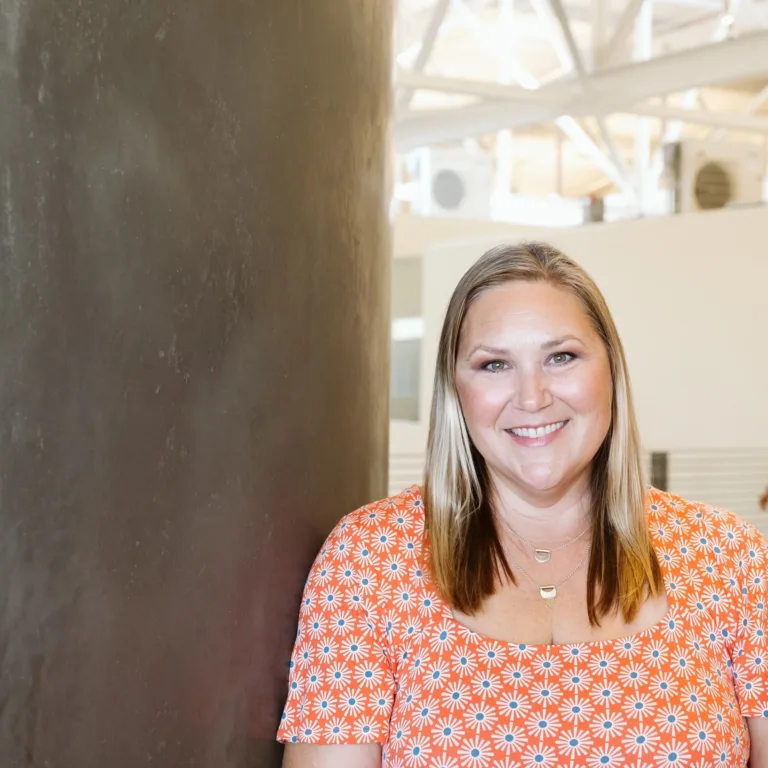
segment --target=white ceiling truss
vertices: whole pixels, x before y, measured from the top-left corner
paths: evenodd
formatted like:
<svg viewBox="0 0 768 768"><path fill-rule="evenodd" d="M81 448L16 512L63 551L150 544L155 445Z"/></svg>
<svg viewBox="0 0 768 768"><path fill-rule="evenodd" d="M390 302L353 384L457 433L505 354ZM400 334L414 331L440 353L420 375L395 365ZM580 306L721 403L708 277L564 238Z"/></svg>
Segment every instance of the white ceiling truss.
<svg viewBox="0 0 768 768"><path fill-rule="evenodd" d="M398 0L395 145L399 151L493 135L499 147L500 137L554 125L615 187L631 198L638 191L638 177L649 172L652 146L678 138L687 130L719 141L734 131L754 141L768 136L768 0ZM632 169L628 168L627 142L634 147ZM612 127L619 115L624 121L623 131Z"/></svg>
<svg viewBox="0 0 768 768"><path fill-rule="evenodd" d="M653 98L700 87L768 76L768 29L669 55L606 70L599 70L581 80L556 81L535 91L496 83L415 74L401 71L396 78L396 86L475 96L481 99L477 104L448 110L433 110L423 114L410 112L398 115L395 130L397 145L405 149L513 127L548 122L563 114L574 116L606 115L614 111L649 115L648 110L657 111L642 102ZM687 121L726 127L730 116L734 121L734 128L768 133L768 118L753 117L743 129L744 114L721 115L719 119L703 110L689 109L683 115Z"/></svg>

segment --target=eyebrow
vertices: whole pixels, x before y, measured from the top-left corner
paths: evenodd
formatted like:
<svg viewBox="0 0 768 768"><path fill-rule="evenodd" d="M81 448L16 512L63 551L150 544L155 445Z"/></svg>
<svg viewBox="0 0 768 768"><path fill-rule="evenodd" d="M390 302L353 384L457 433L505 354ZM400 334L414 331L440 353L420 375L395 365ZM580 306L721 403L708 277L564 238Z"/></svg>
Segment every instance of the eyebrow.
<svg viewBox="0 0 768 768"><path fill-rule="evenodd" d="M469 360L477 351L482 351L489 354L503 356L508 354L509 350L502 348L483 345L479 344L474 347L468 354L465 359ZM574 335L567 335L560 338L552 340L542 344L541 348L546 351L561 346L569 341L576 341L583 344L581 339Z"/></svg>
<svg viewBox="0 0 768 768"><path fill-rule="evenodd" d="M581 343L583 343L581 339L574 335L566 335L561 338L555 339L546 343L542 345L542 349L548 350L562 345L569 341L575 341Z"/></svg>
<svg viewBox="0 0 768 768"><path fill-rule="evenodd" d="M467 360L471 358L476 352L481 351L494 355L498 355L502 356L507 354L509 351L503 348L484 346L486 345L479 344L469 351L466 357Z"/></svg>

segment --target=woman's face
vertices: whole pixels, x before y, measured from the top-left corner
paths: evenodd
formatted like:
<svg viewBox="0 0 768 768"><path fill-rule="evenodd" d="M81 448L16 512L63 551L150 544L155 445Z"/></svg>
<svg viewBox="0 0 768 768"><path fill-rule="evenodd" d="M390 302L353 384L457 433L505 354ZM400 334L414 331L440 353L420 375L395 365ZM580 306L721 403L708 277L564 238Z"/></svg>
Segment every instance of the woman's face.
<svg viewBox="0 0 768 768"><path fill-rule="evenodd" d="M502 483L527 501L552 501L588 476L590 463L603 441L611 424L612 380L606 348L590 322L578 297L549 283L513 281L484 291L470 306L462 328L456 367L456 384L468 431L475 446L484 458L495 484Z"/></svg>

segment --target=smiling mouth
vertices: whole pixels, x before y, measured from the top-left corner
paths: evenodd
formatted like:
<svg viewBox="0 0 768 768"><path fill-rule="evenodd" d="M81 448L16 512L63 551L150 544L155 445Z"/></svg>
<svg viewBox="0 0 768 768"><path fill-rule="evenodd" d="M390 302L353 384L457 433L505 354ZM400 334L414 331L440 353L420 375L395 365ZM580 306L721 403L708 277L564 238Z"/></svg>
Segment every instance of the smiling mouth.
<svg viewBox="0 0 768 768"><path fill-rule="evenodd" d="M566 420L539 427L528 427L516 428L504 430L518 437L529 438L540 438L561 430L568 422Z"/></svg>

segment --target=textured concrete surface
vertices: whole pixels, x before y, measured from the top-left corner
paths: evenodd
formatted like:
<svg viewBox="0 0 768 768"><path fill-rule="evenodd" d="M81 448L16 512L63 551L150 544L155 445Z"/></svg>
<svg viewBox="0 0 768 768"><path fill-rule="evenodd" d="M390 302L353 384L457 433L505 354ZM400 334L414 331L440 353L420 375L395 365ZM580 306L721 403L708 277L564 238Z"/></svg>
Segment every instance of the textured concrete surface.
<svg viewBox="0 0 768 768"><path fill-rule="evenodd" d="M312 559L333 522L352 508L385 492L387 421L389 272L385 180L390 68L391 0L220 0L129 2L122 0L0 0L0 765L4 768L270 767L280 761L273 739L282 700L301 587Z"/></svg>

